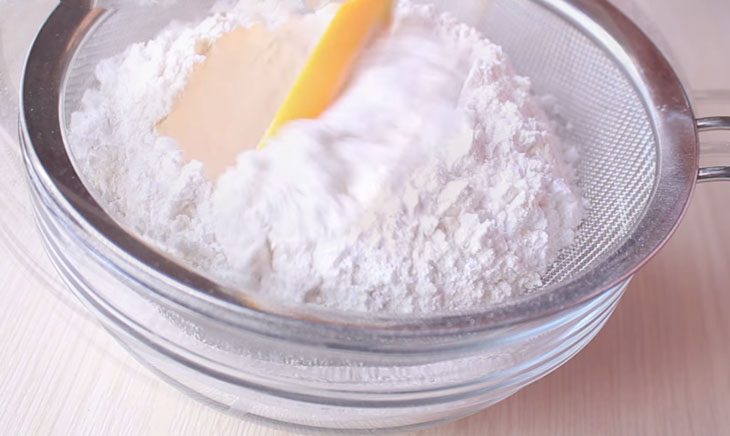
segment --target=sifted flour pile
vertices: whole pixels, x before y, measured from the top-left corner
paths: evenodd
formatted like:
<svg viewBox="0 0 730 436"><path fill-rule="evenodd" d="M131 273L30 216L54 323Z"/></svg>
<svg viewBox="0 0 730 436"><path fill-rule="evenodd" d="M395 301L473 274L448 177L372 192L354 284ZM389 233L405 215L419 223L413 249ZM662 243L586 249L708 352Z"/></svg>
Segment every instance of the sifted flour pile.
<svg viewBox="0 0 730 436"><path fill-rule="evenodd" d="M175 141L157 134L154 126L166 116L194 66L206 58L195 51L200 41L210 42L236 27L262 20L275 27L297 8L271 8L266 1L257 11L241 2L194 25L173 25L151 41L129 47L124 53L100 63L95 73L99 84L85 93L81 109L72 115L70 142L81 174L110 214L151 243L214 278L237 287L283 299L345 310L408 313L461 309L500 301L541 285L541 277L560 250L570 244L583 215L583 201L575 181L576 150L557 139L548 120L531 95L529 80L515 75L501 49L483 38L477 31L430 7L400 1L392 29L368 50L347 90L320 119L296 121L284 127L263 151L242 151L235 166L213 183L206 180L199 162L185 162ZM331 6L315 14L332 14Z"/></svg>

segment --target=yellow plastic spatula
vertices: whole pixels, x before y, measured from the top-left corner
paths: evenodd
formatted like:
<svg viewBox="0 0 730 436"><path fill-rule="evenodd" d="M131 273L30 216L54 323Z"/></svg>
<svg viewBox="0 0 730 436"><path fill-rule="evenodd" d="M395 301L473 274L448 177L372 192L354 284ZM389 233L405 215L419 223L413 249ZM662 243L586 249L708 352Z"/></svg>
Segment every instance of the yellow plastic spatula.
<svg viewBox="0 0 730 436"><path fill-rule="evenodd" d="M360 54L378 34L390 25L395 0L347 0L340 7L320 40L315 47L269 127L259 143L258 148L264 147L269 138L275 134L280 127L290 121L298 119L312 119L320 116L338 96L347 82L354 66Z"/></svg>

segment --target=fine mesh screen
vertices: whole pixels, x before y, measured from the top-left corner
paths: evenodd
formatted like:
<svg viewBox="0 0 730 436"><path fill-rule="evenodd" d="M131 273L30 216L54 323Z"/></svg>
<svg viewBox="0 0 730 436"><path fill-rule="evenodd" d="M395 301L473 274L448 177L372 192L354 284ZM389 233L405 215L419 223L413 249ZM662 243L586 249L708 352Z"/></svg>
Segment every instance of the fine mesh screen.
<svg viewBox="0 0 730 436"><path fill-rule="evenodd" d="M482 29L489 38L503 46L519 73L530 77L536 93L552 95L557 99L561 114L572 126L567 138L580 146L582 158L579 170L581 184L591 207L574 244L563 252L544 277L545 285L557 283L597 264L596 260L608 253L629 235L647 205L655 185L657 148L651 121L640 96L627 76L610 56L586 34L555 13L529 0L500 0L495 2Z"/></svg>
<svg viewBox="0 0 730 436"><path fill-rule="evenodd" d="M651 122L642 100L629 79L611 56L581 30L553 11L532 0L495 0L485 3L483 19L468 18L470 23L481 23L480 29L493 41L503 46L518 72L531 78L536 93L555 97L560 108L560 114L571 126L567 139L580 145L582 156L579 172L584 193L591 205L575 243L564 251L544 277L545 286L552 285L598 265L603 255L608 254L627 238L647 205L655 185L657 148ZM129 43L148 39L173 19L184 19L203 14L210 5L210 1L183 2L186 7L164 6L123 8L107 16L83 42L69 68L64 95L63 118L67 124L69 114L79 107L79 100L86 88L92 84L94 67L100 59L120 52ZM459 2L441 1L447 8Z"/></svg>

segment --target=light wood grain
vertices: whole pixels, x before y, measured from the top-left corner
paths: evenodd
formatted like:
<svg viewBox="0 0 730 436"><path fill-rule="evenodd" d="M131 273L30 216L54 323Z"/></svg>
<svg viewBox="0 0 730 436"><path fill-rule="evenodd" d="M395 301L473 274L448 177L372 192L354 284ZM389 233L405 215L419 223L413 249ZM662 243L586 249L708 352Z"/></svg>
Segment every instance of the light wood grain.
<svg viewBox="0 0 730 436"><path fill-rule="evenodd" d="M730 210L730 184L701 185L687 218L667 248L637 276L612 319L591 345L559 370L507 400L473 417L423 433L427 435L613 435L636 434L647 435L730 434L730 226L725 218ZM11 139L0 137L0 204L5 205L0 222L0 434L17 435L73 434L106 435L285 435L281 431L238 420L201 405L163 383L136 362L78 306L48 264L31 223L16 151L5 144ZM662 40L679 63L692 90L730 89L730 62L721 51L730 45L730 4L724 0L643 0L639 8L623 4L647 26L662 30ZM700 100L700 111L730 113L730 102Z"/></svg>

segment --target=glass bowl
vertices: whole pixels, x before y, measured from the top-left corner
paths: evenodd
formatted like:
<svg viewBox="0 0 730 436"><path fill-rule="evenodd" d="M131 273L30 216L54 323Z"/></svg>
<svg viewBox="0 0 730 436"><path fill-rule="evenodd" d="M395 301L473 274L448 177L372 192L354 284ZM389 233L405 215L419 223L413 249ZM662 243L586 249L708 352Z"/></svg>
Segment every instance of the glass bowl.
<svg viewBox="0 0 730 436"><path fill-rule="evenodd" d="M114 222L87 191L76 171L64 140L68 119L85 87L92 83L91 71L100 58L114 54L132 42L148 39L172 20L198 17L211 2L190 2L180 9L168 1L156 6L124 6L122 1L61 1L38 35L25 69L22 95L20 136L37 223L50 257L71 290L132 354L166 380L198 398L229 412L276 423L321 430L366 430L407 429L431 425L471 414L503 399L561 365L585 346L597 333L614 310L634 270L618 275L585 266L566 287L560 270L551 272L554 285L503 304L456 313L403 317L342 313L263 300L240 301L216 282L169 259ZM633 69L651 68L683 96L678 79L649 40L625 17L604 0L493 0L473 4L490 7L460 8L456 13L508 49L519 41L502 40L488 30L542 17L540 26L569 26L570 34L552 30L550 38L541 38L537 26L533 32L535 51L513 55L517 72L533 63L544 63L552 73L535 79L535 87L550 91L551 83L575 80L575 87L583 86L573 70L551 62L539 49L567 37L578 58L590 50L599 78L629 89L637 89ZM655 176L649 171L645 197L631 199L628 216L642 217ZM620 221L605 247L622 246L631 236L632 225ZM645 112L646 146L655 154L650 111ZM600 286L581 286L581 273L604 277ZM642 93L636 92L627 103L643 109ZM680 133L696 136L693 124L681 123ZM679 218L687 203L681 200L671 211ZM638 139L629 135L620 142L631 148ZM642 179L615 179L616 187ZM464 3L442 1L446 7Z"/></svg>

